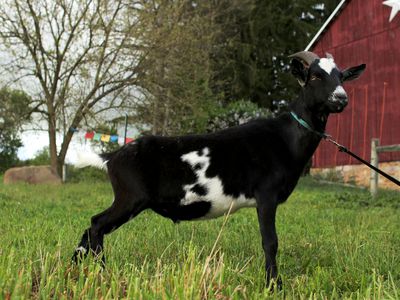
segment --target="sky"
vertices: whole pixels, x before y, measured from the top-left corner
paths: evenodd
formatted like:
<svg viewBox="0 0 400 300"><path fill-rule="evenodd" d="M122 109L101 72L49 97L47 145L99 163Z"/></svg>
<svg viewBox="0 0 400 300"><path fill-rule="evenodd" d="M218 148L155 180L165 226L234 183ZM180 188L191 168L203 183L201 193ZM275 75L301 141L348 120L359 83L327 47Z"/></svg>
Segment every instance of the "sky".
<svg viewBox="0 0 400 300"><path fill-rule="evenodd" d="M18 149L18 158L22 160L33 158L36 153L40 150L47 146L48 146L48 137L46 132L36 131L37 132L29 131L28 131L21 134L20 137L23 143L22 147Z"/></svg>
<svg viewBox="0 0 400 300"><path fill-rule="evenodd" d="M20 135L23 145L18 151L18 155L19 159L24 160L34 158L38 152L49 145L48 133L43 131L26 131ZM76 160L77 153L81 151L89 151L91 148L90 143L84 139L84 133L79 132L79 133L74 134L74 136L68 150L66 159L66 163L71 163L73 164ZM61 143L61 134L58 137L58 150Z"/></svg>
<svg viewBox="0 0 400 300"><path fill-rule="evenodd" d="M49 145L48 134L46 131L35 131L29 130L21 133L20 137L24 145L18 150L18 155L19 159L24 160L34 158L38 152ZM91 151L96 151L96 149L92 149L91 142L90 142L84 138L86 131L82 130L74 134L66 156L66 163L71 164L76 163L77 153L84 151L84 152ZM127 137L137 137L137 130L134 128L128 128ZM57 139L58 150L62 142L60 134ZM118 134L123 137L123 128L118 130Z"/></svg>

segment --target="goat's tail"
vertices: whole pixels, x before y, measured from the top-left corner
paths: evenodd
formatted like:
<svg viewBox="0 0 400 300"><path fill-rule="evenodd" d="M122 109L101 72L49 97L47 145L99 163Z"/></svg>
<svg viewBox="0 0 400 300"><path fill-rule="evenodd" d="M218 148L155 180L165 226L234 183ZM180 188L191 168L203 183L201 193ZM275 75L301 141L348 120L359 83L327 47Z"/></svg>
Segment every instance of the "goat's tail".
<svg viewBox="0 0 400 300"><path fill-rule="evenodd" d="M77 161L73 165L77 168L83 168L88 166L92 166L100 169L107 170L108 154L98 154L94 152L90 151L91 152L79 152L77 155Z"/></svg>

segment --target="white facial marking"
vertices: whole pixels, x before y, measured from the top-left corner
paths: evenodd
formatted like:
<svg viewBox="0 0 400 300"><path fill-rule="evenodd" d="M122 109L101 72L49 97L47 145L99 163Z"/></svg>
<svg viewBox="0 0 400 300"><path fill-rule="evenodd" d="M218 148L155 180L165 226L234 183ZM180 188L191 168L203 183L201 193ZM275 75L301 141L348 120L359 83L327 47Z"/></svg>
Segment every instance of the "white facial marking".
<svg viewBox="0 0 400 300"><path fill-rule="evenodd" d="M347 97L347 93L346 92L342 86L337 86L335 90L333 92L330 98L331 101L333 102L337 102L341 96L343 97Z"/></svg>
<svg viewBox="0 0 400 300"><path fill-rule="evenodd" d="M334 58L321 58L319 62L319 65L321 69L322 69L329 74L331 74L332 70L337 67L336 66L336 65L333 59Z"/></svg>
<svg viewBox="0 0 400 300"><path fill-rule="evenodd" d="M206 177L206 171L210 165L210 158L209 156L210 152L208 148L204 148L202 151L196 151L190 152L181 156L182 161L189 163L197 177L197 181L192 184L184 185L183 188L185 191L185 197L181 201L181 205L188 205L194 202L202 201L206 201L211 203L210 211L200 219L205 219L218 217L228 212L232 204L231 214L232 213L243 207L256 207L256 201L252 197L251 199L247 198L242 194L237 198L230 195L225 195L222 182L218 176L212 177ZM200 195L190 190L198 184L206 189L206 195Z"/></svg>

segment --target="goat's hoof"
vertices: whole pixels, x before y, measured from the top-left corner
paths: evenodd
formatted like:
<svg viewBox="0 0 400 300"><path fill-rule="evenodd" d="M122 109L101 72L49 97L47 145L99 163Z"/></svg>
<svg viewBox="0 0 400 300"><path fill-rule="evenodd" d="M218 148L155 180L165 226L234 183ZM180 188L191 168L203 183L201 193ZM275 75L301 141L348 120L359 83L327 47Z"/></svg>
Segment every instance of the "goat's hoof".
<svg viewBox="0 0 400 300"><path fill-rule="evenodd" d="M77 248L76 248L74 253L71 259L73 262L77 264L81 262L85 257L86 259L87 253L87 249L81 246Z"/></svg>
<svg viewBox="0 0 400 300"><path fill-rule="evenodd" d="M275 278L271 278L271 279L267 281L266 285L267 289L269 289L270 292L278 291L282 290L283 285L282 280L280 276L279 276Z"/></svg>
<svg viewBox="0 0 400 300"><path fill-rule="evenodd" d="M106 261L105 256L102 252L101 254L96 254L95 257L95 261L100 264L101 268L104 269L105 269L106 265Z"/></svg>

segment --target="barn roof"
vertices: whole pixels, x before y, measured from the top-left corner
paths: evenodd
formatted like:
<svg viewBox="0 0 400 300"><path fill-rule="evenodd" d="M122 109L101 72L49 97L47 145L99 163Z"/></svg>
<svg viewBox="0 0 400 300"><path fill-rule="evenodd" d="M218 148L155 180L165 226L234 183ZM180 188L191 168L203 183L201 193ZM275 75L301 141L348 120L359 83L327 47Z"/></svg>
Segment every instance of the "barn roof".
<svg viewBox="0 0 400 300"><path fill-rule="evenodd" d="M305 49L305 51L309 51L314 45L322 36L323 34L333 22L351 0L342 0L337 6L328 18L325 23L324 23L316 34L310 42Z"/></svg>

